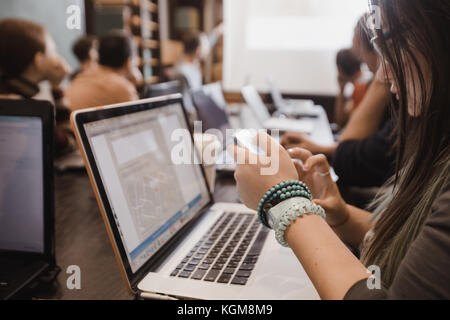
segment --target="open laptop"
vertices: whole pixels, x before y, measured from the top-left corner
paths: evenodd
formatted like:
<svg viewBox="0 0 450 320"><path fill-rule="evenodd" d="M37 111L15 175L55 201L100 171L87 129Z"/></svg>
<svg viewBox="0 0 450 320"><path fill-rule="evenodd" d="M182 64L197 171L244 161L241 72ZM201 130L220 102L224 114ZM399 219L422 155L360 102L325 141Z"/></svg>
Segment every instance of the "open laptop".
<svg viewBox="0 0 450 320"><path fill-rule="evenodd" d="M277 129L283 132L295 132L307 134L311 134L314 128L315 121L312 119L302 119L298 120L294 119L278 118L272 117L256 89L252 86L249 85L242 88L242 94L246 102L250 107L261 126L263 128L270 130Z"/></svg>
<svg viewBox="0 0 450 320"><path fill-rule="evenodd" d="M171 94L181 93L182 91L182 86L180 81L176 80L173 81L165 82L155 84L147 85L145 87L142 93L141 98L150 98L168 95Z"/></svg>
<svg viewBox="0 0 450 320"><path fill-rule="evenodd" d="M197 112L198 117L202 124L203 133L207 132L216 135L220 141L222 148L217 154L216 161L216 169L221 172L227 172L232 173L236 170L236 165L234 161L227 151L227 141L233 141L232 137L229 136L232 135L231 127L227 115L223 109L219 107L213 98L205 93L203 90L192 92L192 99Z"/></svg>
<svg viewBox="0 0 450 320"><path fill-rule="evenodd" d="M53 191L53 142L54 108L50 103L41 101L21 100L0 100L0 254L0 299L8 299L12 298L55 263L54 252L54 214Z"/></svg>
<svg viewBox="0 0 450 320"><path fill-rule="evenodd" d="M223 90L220 82L217 82L213 83L207 84L202 87L202 91L213 99L217 106L221 108L222 110L226 110L227 106L227 103L223 93Z"/></svg>
<svg viewBox="0 0 450 320"><path fill-rule="evenodd" d="M192 97L199 119L202 123L203 131L214 129L219 130L222 134L226 135L226 130L231 128L226 111L220 108L212 97L208 95L202 90L192 91Z"/></svg>
<svg viewBox="0 0 450 320"><path fill-rule="evenodd" d="M274 104L277 111L289 117L298 119L305 118L319 118L317 112L314 108L314 102L311 100L300 100L302 99L294 100L288 100L283 98L281 92L274 82L270 76L267 80L270 89L270 93Z"/></svg>
<svg viewBox="0 0 450 320"><path fill-rule="evenodd" d="M316 299L318 295L300 264L290 249L284 248L277 243L272 232L260 225L254 212L241 204L213 203L201 164L176 164L180 150L192 150L192 160L197 158L180 95L138 101L95 109L76 111L72 116L72 121L88 171L121 272L130 291L145 298L154 297L162 299L170 297L204 299Z"/></svg>

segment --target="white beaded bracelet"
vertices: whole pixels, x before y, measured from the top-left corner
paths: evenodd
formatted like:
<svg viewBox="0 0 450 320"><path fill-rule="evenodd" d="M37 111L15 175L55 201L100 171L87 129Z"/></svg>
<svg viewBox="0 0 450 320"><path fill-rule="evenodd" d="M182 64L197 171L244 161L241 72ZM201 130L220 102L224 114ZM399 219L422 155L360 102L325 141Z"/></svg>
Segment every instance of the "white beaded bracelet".
<svg viewBox="0 0 450 320"><path fill-rule="evenodd" d="M269 210L268 215L269 222L273 227L275 231L275 235L276 239L281 245L285 247L290 247L286 241L285 236L286 229L299 217L301 217L306 214L316 214L320 216L325 220L326 216L324 209L320 206L315 204L308 199L301 197L295 197L282 202L280 204Z"/></svg>

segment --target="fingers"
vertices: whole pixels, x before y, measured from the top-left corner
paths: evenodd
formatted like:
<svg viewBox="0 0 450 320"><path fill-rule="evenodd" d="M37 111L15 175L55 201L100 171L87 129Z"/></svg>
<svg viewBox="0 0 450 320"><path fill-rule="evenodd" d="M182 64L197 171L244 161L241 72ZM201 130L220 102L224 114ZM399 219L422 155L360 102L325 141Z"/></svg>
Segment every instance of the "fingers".
<svg viewBox="0 0 450 320"><path fill-rule="evenodd" d="M234 144L232 144L227 147L227 151L230 155L234 155L234 158L238 164L241 163L247 163L250 157L250 152L248 149L238 146Z"/></svg>
<svg viewBox="0 0 450 320"><path fill-rule="evenodd" d="M331 168L329 164L325 155L321 154L319 155L313 156L306 160L305 164L304 165L304 169L307 171L314 169L315 169L320 173L325 174L329 172Z"/></svg>
<svg viewBox="0 0 450 320"><path fill-rule="evenodd" d="M270 137L265 131L261 130L258 133L257 138L258 142L258 146L265 151L267 156L269 157L271 156L273 151L278 151L281 147L281 145Z"/></svg>
<svg viewBox="0 0 450 320"><path fill-rule="evenodd" d="M299 148L291 148L293 149L288 149L288 152L291 157L291 158L300 160L304 163L311 157L313 156L311 152L305 149Z"/></svg>
<svg viewBox="0 0 450 320"><path fill-rule="evenodd" d="M234 156L234 159L238 167L244 165L253 165L262 166L266 165L270 162L270 158L265 156L261 156L251 152L246 148L234 144L227 147L227 151L229 154Z"/></svg>
<svg viewBox="0 0 450 320"><path fill-rule="evenodd" d="M323 208L327 211L330 209L330 202L327 198L327 200L317 199L313 199L312 202L317 205L321 206Z"/></svg>
<svg viewBox="0 0 450 320"><path fill-rule="evenodd" d="M312 202L323 207L326 203L326 201L324 200L317 199L313 199Z"/></svg>
<svg viewBox="0 0 450 320"><path fill-rule="evenodd" d="M288 144L284 144L283 147L288 150L290 149L299 148L303 148L303 144L301 143L286 143Z"/></svg>
<svg viewBox="0 0 450 320"><path fill-rule="evenodd" d="M293 162L296 169L299 177L300 179L305 175L305 171L304 171L302 163L301 163L298 161L294 160Z"/></svg>

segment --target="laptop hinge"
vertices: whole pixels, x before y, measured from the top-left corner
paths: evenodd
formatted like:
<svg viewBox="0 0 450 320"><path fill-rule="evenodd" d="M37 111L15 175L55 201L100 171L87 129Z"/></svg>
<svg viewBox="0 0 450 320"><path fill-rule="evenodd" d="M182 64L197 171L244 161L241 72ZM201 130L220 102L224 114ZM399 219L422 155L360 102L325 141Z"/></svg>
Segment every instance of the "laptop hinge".
<svg viewBox="0 0 450 320"><path fill-rule="evenodd" d="M163 294L148 292L140 292L136 295L141 299L146 300L180 300L172 296L171 296Z"/></svg>

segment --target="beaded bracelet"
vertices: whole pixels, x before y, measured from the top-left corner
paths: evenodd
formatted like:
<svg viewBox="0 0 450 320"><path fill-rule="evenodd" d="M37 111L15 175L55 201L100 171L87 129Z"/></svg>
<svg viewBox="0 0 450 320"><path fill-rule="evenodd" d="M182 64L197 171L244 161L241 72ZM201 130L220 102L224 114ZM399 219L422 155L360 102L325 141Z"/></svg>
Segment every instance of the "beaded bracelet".
<svg viewBox="0 0 450 320"><path fill-rule="evenodd" d="M295 199L292 199L283 203L280 208L277 209L277 211L273 210L269 211L270 218L273 225L273 229L275 230L275 235L276 239L281 245L285 247L289 247L285 238L285 234L286 230L296 219L305 215L311 215L315 214L321 216L325 221L326 217L324 209L320 206L315 204L309 200L305 198L299 198Z"/></svg>
<svg viewBox="0 0 450 320"><path fill-rule="evenodd" d="M304 197L309 199L313 199L307 185L300 181L291 180L291 181L282 182L269 190L262 198L258 207L258 215L260 222L264 225L269 228L265 213L271 208L283 201L293 197Z"/></svg>
<svg viewBox="0 0 450 320"><path fill-rule="evenodd" d="M258 214L258 218L261 223L270 229L267 219L266 215L266 211L283 201L295 197L303 197L311 200L312 198L311 194L306 184L300 181L290 180L279 184L270 189L263 197L260 202L257 210Z"/></svg>

